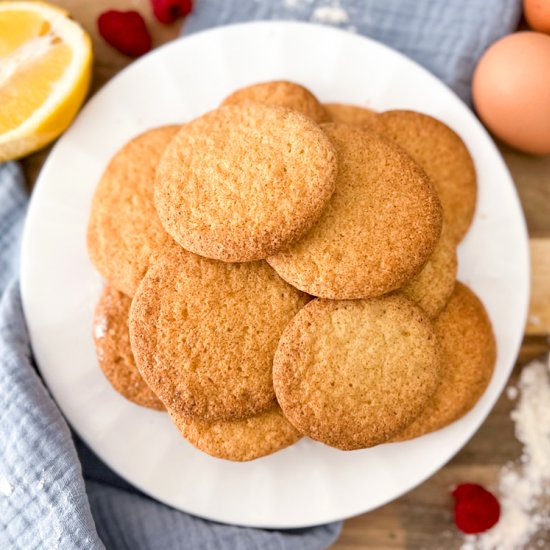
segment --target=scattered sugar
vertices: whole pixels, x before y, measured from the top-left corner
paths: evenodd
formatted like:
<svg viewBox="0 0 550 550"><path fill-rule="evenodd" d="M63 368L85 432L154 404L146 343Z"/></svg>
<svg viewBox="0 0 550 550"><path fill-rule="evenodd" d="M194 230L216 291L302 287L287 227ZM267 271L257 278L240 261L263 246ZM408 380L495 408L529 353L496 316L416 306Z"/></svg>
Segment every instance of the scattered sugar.
<svg viewBox="0 0 550 550"><path fill-rule="evenodd" d="M4 496L5 497L10 497L12 494L14 489L8 479L3 476L0 476L0 495Z"/></svg>
<svg viewBox="0 0 550 550"><path fill-rule="evenodd" d="M535 361L523 368L516 393L519 397L511 416L515 424L516 437L523 445L522 455L518 461L512 462L503 467L500 474L499 490L501 507L501 518L495 527L480 536L466 536L460 550L514 550L527 547L537 533L550 529L550 509L544 500L550 498L550 355L545 362Z"/></svg>
<svg viewBox="0 0 550 550"><path fill-rule="evenodd" d="M315 9L310 20L322 23L335 24L345 23L349 21L349 16L346 10L339 5L335 4L330 6L321 6Z"/></svg>

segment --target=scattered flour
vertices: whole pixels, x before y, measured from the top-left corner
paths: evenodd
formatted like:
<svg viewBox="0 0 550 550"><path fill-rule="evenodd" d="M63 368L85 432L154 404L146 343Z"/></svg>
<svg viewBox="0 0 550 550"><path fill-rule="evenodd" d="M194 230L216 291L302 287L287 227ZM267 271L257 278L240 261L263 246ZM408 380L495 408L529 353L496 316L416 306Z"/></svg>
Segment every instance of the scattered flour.
<svg viewBox="0 0 550 550"><path fill-rule="evenodd" d="M285 7L293 9L296 9L312 4L314 0L283 0Z"/></svg>
<svg viewBox="0 0 550 550"><path fill-rule="evenodd" d="M508 386L506 390L507 397L511 400L515 400L516 399L518 395L518 391L517 387L512 386Z"/></svg>
<svg viewBox="0 0 550 550"><path fill-rule="evenodd" d="M0 495L1 495L5 497L10 497L12 494L14 489L13 487L8 480L8 479L3 476L0 476Z"/></svg>
<svg viewBox="0 0 550 550"><path fill-rule="evenodd" d="M518 386L519 398L511 416L515 424L516 437L523 445L523 451L519 461L510 463L501 470L499 486L501 509L501 517L496 526L484 534L477 536L467 536L460 550L515 550L528 547L529 544L544 547L546 543L532 540L537 533L550 529L550 507L547 502L550 497L550 355L545 362L535 361L522 369Z"/></svg>
<svg viewBox="0 0 550 550"><path fill-rule="evenodd" d="M334 5L328 6L321 6L315 9L312 15L311 20L316 22L325 23L337 24L341 23L345 23L349 21L349 16L346 10L339 5Z"/></svg>
<svg viewBox="0 0 550 550"><path fill-rule="evenodd" d="M314 8L310 18L311 21L320 23L340 25L341 24L348 23L350 19L348 12L346 10L341 4L340 0L326 0L323 4ZM313 4L314 0L282 0L283 5L290 10L302 10ZM358 30L354 27L349 25L348 30L355 33Z"/></svg>

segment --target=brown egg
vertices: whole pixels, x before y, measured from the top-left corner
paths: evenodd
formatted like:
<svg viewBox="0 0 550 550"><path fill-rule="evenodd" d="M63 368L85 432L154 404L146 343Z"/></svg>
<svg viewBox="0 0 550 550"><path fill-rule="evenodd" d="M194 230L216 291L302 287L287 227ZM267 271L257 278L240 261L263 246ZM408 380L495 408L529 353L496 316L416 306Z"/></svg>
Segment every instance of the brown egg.
<svg viewBox="0 0 550 550"><path fill-rule="evenodd" d="M550 154L550 36L529 31L512 34L503 38L492 45L483 55L474 73L472 88L473 100L477 113L489 130L502 140L510 145L526 152L538 154Z"/></svg>
<svg viewBox="0 0 550 550"><path fill-rule="evenodd" d="M550 33L550 0L524 0L523 4L525 17L529 25L533 30L546 33Z"/></svg>

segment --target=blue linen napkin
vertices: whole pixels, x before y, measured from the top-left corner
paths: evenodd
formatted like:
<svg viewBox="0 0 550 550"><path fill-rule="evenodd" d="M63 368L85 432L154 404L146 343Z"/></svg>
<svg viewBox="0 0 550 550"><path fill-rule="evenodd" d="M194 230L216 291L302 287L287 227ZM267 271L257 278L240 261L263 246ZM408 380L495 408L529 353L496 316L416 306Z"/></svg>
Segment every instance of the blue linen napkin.
<svg viewBox="0 0 550 550"><path fill-rule="evenodd" d="M269 531L216 524L172 509L145 496L111 471L73 435L35 370L21 306L17 276L19 242L27 201L22 173L15 162L0 166L0 548L45 549L158 549L315 550L328 547L339 535L340 523L300 530ZM222 24L262 19L297 19L327 23L376 38L422 63L467 100L471 74L477 59L490 43L516 27L520 13L520 0L282 0L275 1L247 0L197 0L195 11L184 26L184 34Z"/></svg>
<svg viewBox="0 0 550 550"><path fill-rule="evenodd" d="M373 38L398 50L427 68L449 86L467 103L470 99L470 80L477 61L488 46L499 38L513 31L517 26L521 13L521 0L277 0L196 0L196 5L193 13L186 22L183 30L185 35L219 25L256 20L300 20L327 24Z"/></svg>

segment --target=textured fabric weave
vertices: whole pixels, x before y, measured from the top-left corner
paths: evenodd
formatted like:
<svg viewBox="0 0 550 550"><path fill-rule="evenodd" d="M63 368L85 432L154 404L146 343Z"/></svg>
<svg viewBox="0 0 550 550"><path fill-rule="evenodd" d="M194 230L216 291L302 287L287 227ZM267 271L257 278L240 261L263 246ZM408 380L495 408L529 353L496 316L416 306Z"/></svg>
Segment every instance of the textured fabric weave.
<svg viewBox="0 0 550 550"><path fill-rule="evenodd" d="M316 550L328 547L338 536L340 525L336 524L294 531L271 531L223 525L203 520L172 509L147 497L120 478L97 458L70 430L37 373L34 366L16 278L22 222L26 211L27 198L20 169L14 162L0 165L0 264L2 268L0 282L0 549L75 550L102 549L159 550L228 550Z"/></svg>
<svg viewBox="0 0 550 550"><path fill-rule="evenodd" d="M516 28L521 14L521 2L517 0L281 0L277 1L261 0L197 0L194 12L187 20L184 29L185 35L218 25L256 20L298 20L329 24L333 26L373 38L403 53L423 65L453 89L465 101L469 102L471 76L478 59L490 44Z"/></svg>

